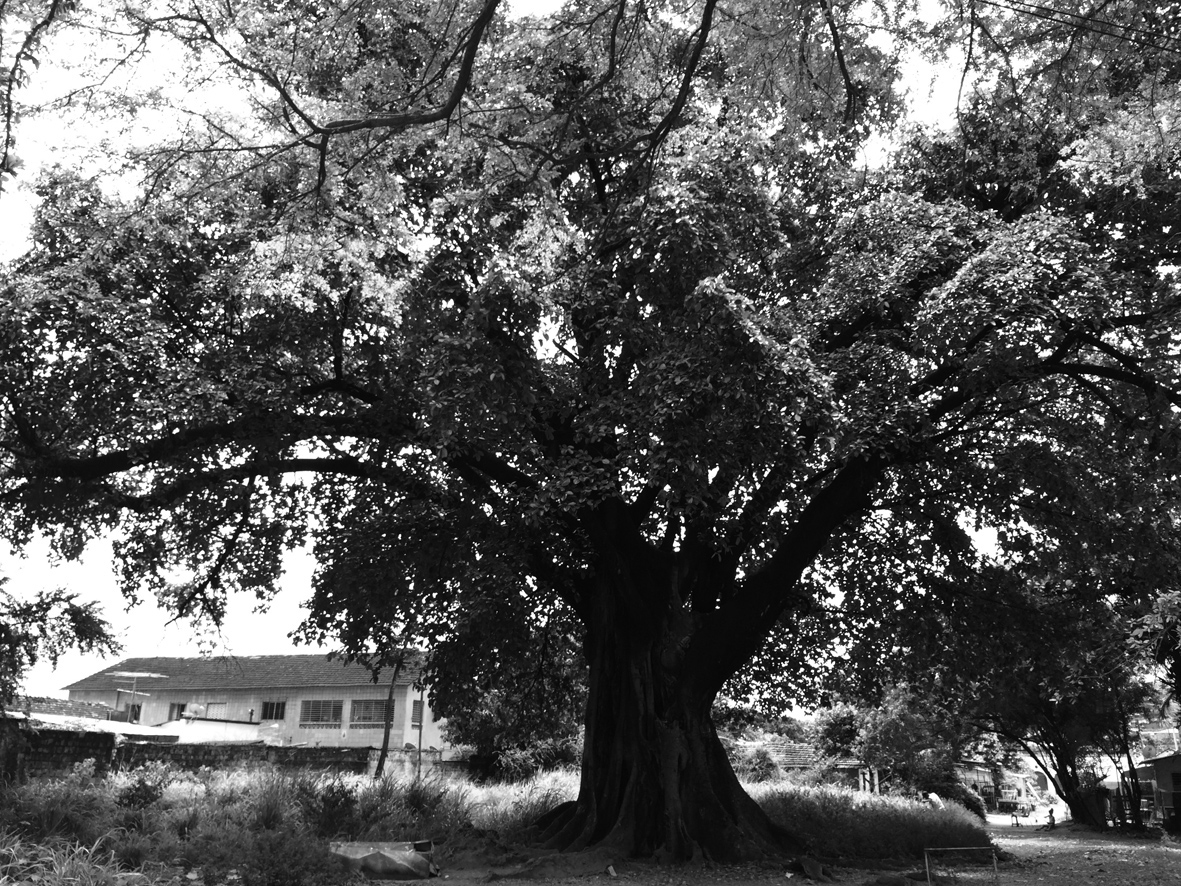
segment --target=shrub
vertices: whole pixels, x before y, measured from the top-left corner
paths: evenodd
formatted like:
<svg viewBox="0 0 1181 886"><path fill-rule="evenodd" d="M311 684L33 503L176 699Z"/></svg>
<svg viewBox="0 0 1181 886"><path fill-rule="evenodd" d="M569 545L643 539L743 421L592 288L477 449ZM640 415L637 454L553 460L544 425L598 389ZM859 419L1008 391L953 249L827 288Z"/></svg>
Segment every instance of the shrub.
<svg viewBox="0 0 1181 886"><path fill-rule="evenodd" d="M778 779L781 775L781 771L776 761L765 747L750 748L737 748L733 765L736 774L742 780L755 783L760 783Z"/></svg>
<svg viewBox="0 0 1181 886"><path fill-rule="evenodd" d="M362 828L358 812L358 802L356 789L338 777L325 783L310 781L297 782L295 792L306 822L318 836L327 837L355 838Z"/></svg>
<svg viewBox="0 0 1181 886"><path fill-rule="evenodd" d="M131 781L118 792L115 802L121 807L139 809L143 809L160 801L167 787L174 780L175 775L171 767L164 763L148 763L130 773Z"/></svg>
<svg viewBox="0 0 1181 886"><path fill-rule="evenodd" d="M94 760L75 764L72 772L63 778L34 781L20 788L7 788L4 799L11 825L17 832L38 843L57 838L92 846L117 825L115 817L116 805L109 789L94 780Z"/></svg>
<svg viewBox="0 0 1181 886"><path fill-rule="evenodd" d="M958 780L934 785L929 789L944 799L955 802L975 815L982 821L986 820L986 811L983 799L975 792Z"/></svg>
<svg viewBox="0 0 1181 886"><path fill-rule="evenodd" d="M510 782L526 781L540 773L577 765L581 758L581 739L568 737L542 740L518 747L499 748L482 754L474 754L469 759L469 771L475 779Z"/></svg>
<svg viewBox="0 0 1181 886"><path fill-rule="evenodd" d="M301 828L288 825L256 834L239 857L237 867L243 886L325 886L342 882L348 876L344 859L330 853L326 843Z"/></svg>
<svg viewBox="0 0 1181 886"><path fill-rule="evenodd" d="M884 796L831 787L811 788L778 784L751 786L751 793L773 820L809 841L809 849L817 855L837 857L886 858L920 858L924 848L990 846L989 840L979 820L961 807L934 808L926 803L899 797Z"/></svg>

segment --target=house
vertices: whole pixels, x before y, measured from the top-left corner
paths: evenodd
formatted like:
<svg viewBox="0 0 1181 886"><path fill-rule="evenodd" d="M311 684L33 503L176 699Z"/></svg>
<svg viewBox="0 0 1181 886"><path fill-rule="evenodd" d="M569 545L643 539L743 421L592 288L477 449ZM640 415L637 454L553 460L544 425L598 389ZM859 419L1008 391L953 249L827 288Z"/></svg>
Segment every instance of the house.
<svg viewBox="0 0 1181 886"><path fill-rule="evenodd" d="M879 792L879 774L877 770L866 766L854 757L825 758L812 745L777 738L754 742L741 742L737 744L764 748L782 771L787 772L792 771L825 770L832 779L860 791Z"/></svg>
<svg viewBox="0 0 1181 886"><path fill-rule="evenodd" d="M392 669L383 670L377 685L363 666L330 659L321 654L230 657L128 658L66 687L70 701L110 705L119 719L155 726L185 742L261 740L278 745L372 747L381 745ZM444 748L440 724L432 719L427 694L414 687L423 663L417 654L409 659L394 684L390 748Z"/></svg>

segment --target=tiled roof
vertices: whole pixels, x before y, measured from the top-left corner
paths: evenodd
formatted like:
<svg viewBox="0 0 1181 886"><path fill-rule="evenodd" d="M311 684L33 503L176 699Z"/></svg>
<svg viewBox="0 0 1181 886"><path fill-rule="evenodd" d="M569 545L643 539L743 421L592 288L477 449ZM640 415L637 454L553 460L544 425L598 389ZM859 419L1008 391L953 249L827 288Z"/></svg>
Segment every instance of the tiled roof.
<svg viewBox="0 0 1181 886"><path fill-rule="evenodd" d="M781 769L809 769L823 764L838 769L859 768L863 765L855 758L846 757L830 758L822 758L812 745L780 739L772 739L757 743L766 749Z"/></svg>
<svg viewBox="0 0 1181 886"><path fill-rule="evenodd" d="M100 691L131 688L133 678L138 691L150 692L154 688L178 690L281 688L336 686L353 686L372 683L371 674L360 664L344 665L339 659L329 660L325 654L207 657L158 657L125 659L63 688L73 691ZM398 683L410 683L417 679L423 662L421 653L411 652L398 679ZM388 682L392 669L382 669L379 681ZM116 676L114 672L161 675L157 676Z"/></svg>

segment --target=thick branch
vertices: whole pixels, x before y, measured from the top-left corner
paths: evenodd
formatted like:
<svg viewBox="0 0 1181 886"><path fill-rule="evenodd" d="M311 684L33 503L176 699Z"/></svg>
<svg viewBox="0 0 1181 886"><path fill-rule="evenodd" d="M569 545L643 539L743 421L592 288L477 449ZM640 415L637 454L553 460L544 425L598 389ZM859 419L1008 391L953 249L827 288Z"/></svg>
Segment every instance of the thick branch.
<svg viewBox="0 0 1181 886"><path fill-rule="evenodd" d="M458 107L470 84L476 55L482 43L483 37L499 5L500 0L485 0L483 7L471 27L455 82L445 103L435 110L418 112L407 112L333 121L316 128L317 132L331 135L386 128L398 129L429 124L448 120Z"/></svg>
<svg viewBox="0 0 1181 886"><path fill-rule="evenodd" d="M700 678L707 688L714 691L756 653L786 607L801 577L844 523L869 505L871 492L886 470L889 460L884 453L869 458L850 461L811 500L781 539L775 552L765 564L744 581L738 593L720 607L695 636L687 658L698 663Z"/></svg>

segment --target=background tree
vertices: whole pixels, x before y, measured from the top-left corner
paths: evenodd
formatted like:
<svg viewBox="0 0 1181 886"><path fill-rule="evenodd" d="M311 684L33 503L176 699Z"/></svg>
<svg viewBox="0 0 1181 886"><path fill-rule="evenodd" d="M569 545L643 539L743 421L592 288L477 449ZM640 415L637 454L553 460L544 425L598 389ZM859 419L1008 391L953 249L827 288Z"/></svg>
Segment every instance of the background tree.
<svg viewBox="0 0 1181 886"><path fill-rule="evenodd" d="M9 578L0 575L0 713L12 705L26 672L44 657L55 664L61 653L72 648L86 653L118 651L118 645L111 636L109 624L102 618L96 603L78 603L78 595L60 589L40 592L30 599L17 597L5 590Z"/></svg>
<svg viewBox="0 0 1181 886"><path fill-rule="evenodd" d="M967 567L963 515L1011 528L1019 513L1045 513L1110 465L1148 468L1145 509L1156 515L1176 464L1178 288L1152 261L1120 264L1052 203L997 215L939 190L936 163L918 195L865 179L849 167L859 138L895 112L892 59L863 40L870 11L740 8L724 14L709 0L687 17L624 4L573 4L545 29L498 20L496 2L389 9L384 4L137 12L137 35L167 32L257 102L247 123L221 118L141 157L150 172L142 205L124 205L66 175L46 182L34 251L5 276L1 329L3 530L17 541L45 527L64 553L116 526L126 589L219 617L230 588L269 594L284 550L312 535L320 564L308 630L337 636L354 652L386 649L392 632L442 648L432 674L441 697L471 677L444 664L471 616L528 637L560 619L576 619L589 675L579 802L555 815L545 836L552 846L610 845L630 854L741 859L795 846L739 787L709 717L713 700L747 663L806 682L810 644L824 637L832 609L864 637L862 665L894 655L883 626L898 612L928 612L926 575Z"/></svg>

